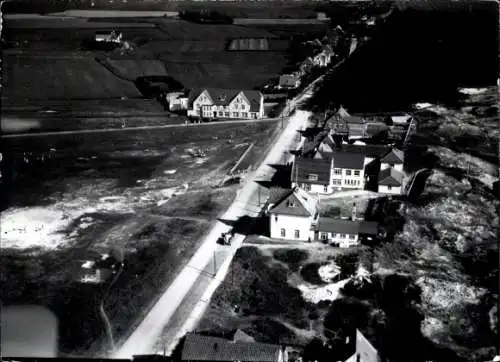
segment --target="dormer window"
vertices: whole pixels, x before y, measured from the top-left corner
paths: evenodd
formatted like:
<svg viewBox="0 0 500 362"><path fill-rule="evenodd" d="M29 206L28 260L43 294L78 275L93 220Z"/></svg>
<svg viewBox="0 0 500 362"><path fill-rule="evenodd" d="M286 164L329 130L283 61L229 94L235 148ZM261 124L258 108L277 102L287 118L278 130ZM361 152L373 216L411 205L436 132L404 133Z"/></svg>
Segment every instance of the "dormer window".
<svg viewBox="0 0 500 362"><path fill-rule="evenodd" d="M287 206L291 208L297 207L296 206L295 202L292 201L288 201Z"/></svg>
<svg viewBox="0 0 500 362"><path fill-rule="evenodd" d="M308 180L313 181L317 181L318 179L318 175L316 174L309 174L308 176Z"/></svg>

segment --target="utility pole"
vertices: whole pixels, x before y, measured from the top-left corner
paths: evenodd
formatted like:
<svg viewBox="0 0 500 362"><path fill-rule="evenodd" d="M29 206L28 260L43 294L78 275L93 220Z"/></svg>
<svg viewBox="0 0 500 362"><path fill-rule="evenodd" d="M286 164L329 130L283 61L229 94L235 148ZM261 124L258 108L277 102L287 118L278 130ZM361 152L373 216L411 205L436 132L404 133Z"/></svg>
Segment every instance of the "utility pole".
<svg viewBox="0 0 500 362"><path fill-rule="evenodd" d="M214 278L216 275L216 252L214 249L213 255L214 271Z"/></svg>

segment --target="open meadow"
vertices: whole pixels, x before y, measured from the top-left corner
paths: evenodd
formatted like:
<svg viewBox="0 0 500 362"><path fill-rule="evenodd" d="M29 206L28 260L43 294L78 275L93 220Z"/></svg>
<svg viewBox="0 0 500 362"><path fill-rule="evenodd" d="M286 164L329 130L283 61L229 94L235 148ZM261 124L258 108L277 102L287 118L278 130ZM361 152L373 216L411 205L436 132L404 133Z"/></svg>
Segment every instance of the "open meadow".
<svg viewBox="0 0 500 362"><path fill-rule="evenodd" d="M190 257L216 217L222 213L234 199L238 185L224 185L226 175L251 143L264 151L275 135L277 123L214 125L204 127L191 126L160 130L2 140L2 254L2 290L8 290L2 300L6 305L29 303L45 305L58 314L60 325L60 352L64 355L101 355L106 352L104 325L97 311L104 290L101 285L80 282L83 262L103 254L124 253L124 268L106 300L105 307L116 338L126 334ZM193 156L197 149L205 150L206 156ZM251 155L254 165L260 155Z"/></svg>

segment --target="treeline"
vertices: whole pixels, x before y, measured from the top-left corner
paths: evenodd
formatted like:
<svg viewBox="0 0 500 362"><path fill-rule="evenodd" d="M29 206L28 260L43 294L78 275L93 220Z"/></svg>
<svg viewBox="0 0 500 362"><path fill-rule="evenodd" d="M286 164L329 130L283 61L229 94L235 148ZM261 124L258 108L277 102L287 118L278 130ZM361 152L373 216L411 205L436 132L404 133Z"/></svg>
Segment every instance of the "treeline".
<svg viewBox="0 0 500 362"><path fill-rule="evenodd" d="M2 13L37 13L41 14L64 11L70 9L81 9L90 8L89 1L75 0L12 0L14 1L4 2L2 6Z"/></svg>
<svg viewBox="0 0 500 362"><path fill-rule="evenodd" d="M211 24L233 24L233 19L232 17L217 11L213 10L201 9L203 10L183 10L179 12L179 17L182 19L198 23Z"/></svg>

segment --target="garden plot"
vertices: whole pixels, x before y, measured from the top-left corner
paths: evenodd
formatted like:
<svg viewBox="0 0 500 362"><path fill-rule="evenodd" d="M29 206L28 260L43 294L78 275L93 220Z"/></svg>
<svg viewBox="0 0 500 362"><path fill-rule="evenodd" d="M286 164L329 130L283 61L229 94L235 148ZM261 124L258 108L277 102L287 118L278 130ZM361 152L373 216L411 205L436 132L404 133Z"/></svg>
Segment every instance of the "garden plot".
<svg viewBox="0 0 500 362"><path fill-rule="evenodd" d="M321 197L320 210L321 215L325 217L351 217L354 206L356 209L356 216L363 219L370 200L378 197L377 193L361 193L363 194L350 196L331 198L333 197Z"/></svg>

